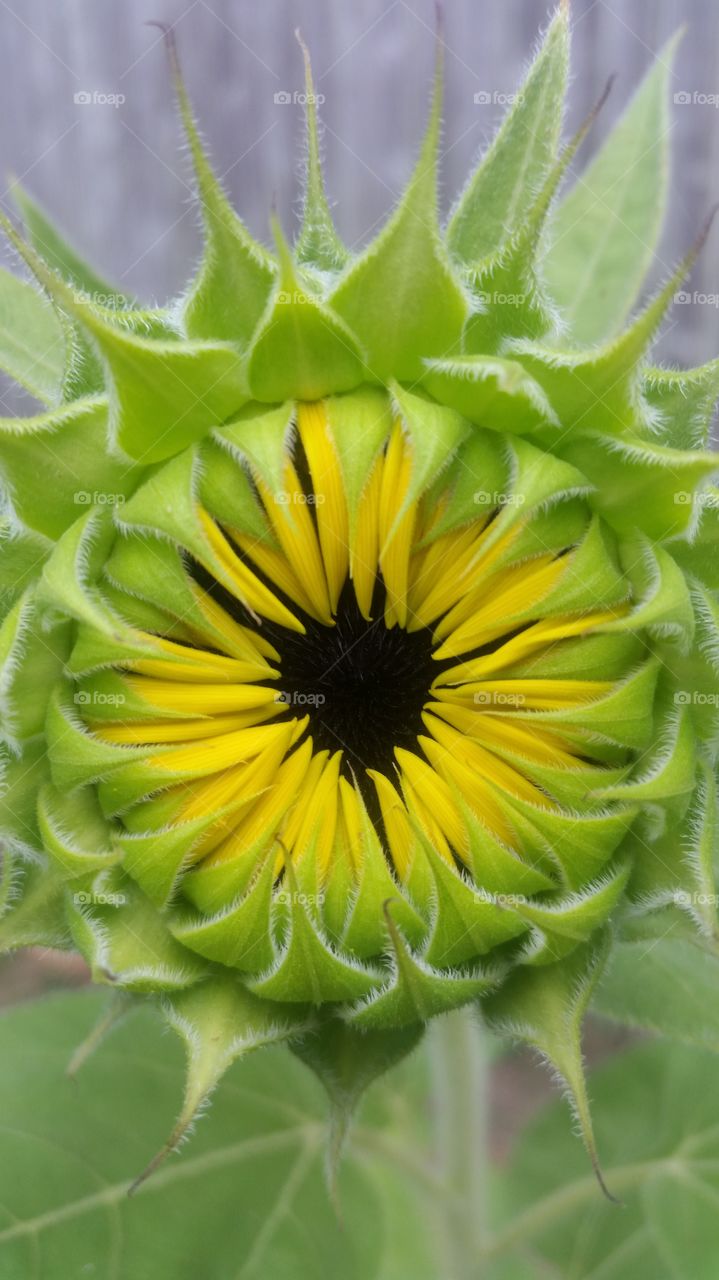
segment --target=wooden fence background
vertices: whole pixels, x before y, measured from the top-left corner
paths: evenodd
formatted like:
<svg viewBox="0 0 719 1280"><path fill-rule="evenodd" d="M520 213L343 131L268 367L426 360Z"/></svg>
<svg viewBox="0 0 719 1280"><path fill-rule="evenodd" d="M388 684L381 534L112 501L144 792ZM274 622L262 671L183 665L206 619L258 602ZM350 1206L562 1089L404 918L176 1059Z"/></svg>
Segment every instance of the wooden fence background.
<svg viewBox="0 0 719 1280"><path fill-rule="evenodd" d="M411 169L424 121L433 50L431 0L0 0L0 169L6 205L13 175L18 175L101 269L140 297L163 298L182 287L197 256L199 240L161 40L149 19L174 23L189 85L219 172L252 230L264 238L273 195L288 229L296 216L303 107L275 99L302 89L302 63L292 30L299 25L313 52L318 91L322 93L328 183L341 233L351 245L365 239L397 197ZM609 73L617 72L617 83L590 145L595 146L666 39L683 23L687 26L670 91L719 95L719 0L573 0L573 78L569 123L576 122L596 99ZM501 109L474 103L475 92L511 93L551 9L545 0L446 0L447 86L443 193L448 206L474 155L490 138ZM672 105L672 212L654 265L659 280L692 240L719 193L719 110L707 104ZM664 359L698 363L719 351L719 309L697 304L674 311L661 345ZM708 294L718 293L719 226L703 252L691 286ZM124 95L122 105L78 103L77 95Z"/></svg>

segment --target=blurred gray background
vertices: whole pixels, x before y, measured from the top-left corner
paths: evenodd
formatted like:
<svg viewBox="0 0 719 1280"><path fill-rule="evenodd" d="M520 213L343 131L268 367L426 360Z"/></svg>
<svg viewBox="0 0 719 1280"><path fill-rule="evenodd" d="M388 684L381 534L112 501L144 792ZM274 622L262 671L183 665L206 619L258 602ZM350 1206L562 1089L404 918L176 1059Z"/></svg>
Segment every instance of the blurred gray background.
<svg viewBox="0 0 719 1280"><path fill-rule="evenodd" d="M199 233L160 34L146 23L155 18L174 25L187 80L219 174L254 234L266 239L269 206L274 196L286 228L292 230L298 214L298 170L303 124L303 106L274 99L302 89L302 59L292 31L299 25L312 50L318 92L324 95L325 147L328 186L340 232L351 246L364 241L396 200L411 170L424 124L433 53L433 0L0 0L0 167L3 202L9 208L12 174L22 179L99 269L144 299L162 299L182 288L199 254ZM609 73L617 72L616 86L588 146L595 147L670 34L687 25L669 92L719 96L719 2L712 0L572 0L573 72L568 128L577 123L599 95ZM474 157L491 137L502 107L474 103L476 92L512 93L552 7L543 0L445 0L447 63L443 184L448 208ZM719 110L708 104L671 104L672 208L653 273L660 280L692 241L719 194ZM719 309L708 304L675 308L660 347L664 359L696 364L719 352ZM719 229L715 227L689 287L718 294ZM102 101L101 96L122 95L121 106ZM95 96L95 103L76 102L76 94Z"/></svg>

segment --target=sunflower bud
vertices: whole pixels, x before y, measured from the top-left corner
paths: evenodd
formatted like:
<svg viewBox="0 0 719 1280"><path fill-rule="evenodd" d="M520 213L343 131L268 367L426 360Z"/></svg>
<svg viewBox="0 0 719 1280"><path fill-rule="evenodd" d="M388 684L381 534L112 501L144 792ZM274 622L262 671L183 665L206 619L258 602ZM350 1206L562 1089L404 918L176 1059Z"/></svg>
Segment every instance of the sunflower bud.
<svg viewBox="0 0 719 1280"><path fill-rule="evenodd" d="M188 295L171 313L90 303L31 246L8 231L54 305L69 349L63 401L34 418L0 422L0 449L10 512L2 554L5 612L0 641L6 859L1 944L76 947L98 983L159 1001L189 1047L188 1093L170 1150L232 1059L266 1043L286 1040L328 1081L337 1109L414 1044L432 1016L478 1001L493 1025L531 1041L566 1078L592 1151L579 1048L579 1025L613 932L648 914L686 908L713 893L710 821L715 801L719 492L703 488L719 464L703 445L718 378L714 365L682 374L646 367L647 352L690 259L621 333L586 346L558 338L558 313L536 264L555 190L582 135L556 157L557 110L533 118L532 194L516 223L497 218L492 185L536 102L563 89L568 28L564 6L551 27L519 101L441 234L436 179L441 93L438 68L427 136L406 194L375 242L352 258L337 240L322 185L311 91L305 223L293 252L274 219L275 254L252 242L213 177L171 52L206 228L206 255ZM693 927L714 932L714 913L690 906Z"/></svg>

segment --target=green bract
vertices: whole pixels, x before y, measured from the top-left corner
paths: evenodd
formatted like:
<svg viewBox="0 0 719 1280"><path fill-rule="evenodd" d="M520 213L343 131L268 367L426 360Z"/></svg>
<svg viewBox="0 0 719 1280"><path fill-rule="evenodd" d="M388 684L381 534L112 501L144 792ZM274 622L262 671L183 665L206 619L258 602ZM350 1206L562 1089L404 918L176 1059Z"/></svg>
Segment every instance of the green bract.
<svg viewBox="0 0 719 1280"><path fill-rule="evenodd" d="M186 295L168 311L143 311L89 274L23 196L29 243L6 229L51 302L9 275L1 281L3 335L19 327L33 350L0 336L0 364L47 406L38 416L0 422L0 454L7 501L1 556L0 701L4 744L2 946L74 947L119 995L156 999L188 1045L188 1094L169 1151L233 1058L283 1039L325 1079L340 1123L367 1082L413 1047L429 1017L477 1001L490 1024L537 1047L566 1080L594 1159L580 1053L580 1023L613 937L659 936L672 924L715 936L719 490L708 487L719 461L706 447L719 364L680 373L650 366L647 354L692 256L642 309L634 311L642 281L635 243L655 244L664 178L652 141L660 137L664 76L654 69L580 185L557 203L555 194L585 132L558 149L567 60L567 10L562 5L505 122L441 231L437 201L441 68L419 161L403 198L376 239L354 258L340 244L323 190L310 64L305 218L293 250L273 219L276 253L256 245L226 201L201 148L173 53L173 68L206 227L204 259ZM628 215L612 204L631 164L642 166Z"/></svg>

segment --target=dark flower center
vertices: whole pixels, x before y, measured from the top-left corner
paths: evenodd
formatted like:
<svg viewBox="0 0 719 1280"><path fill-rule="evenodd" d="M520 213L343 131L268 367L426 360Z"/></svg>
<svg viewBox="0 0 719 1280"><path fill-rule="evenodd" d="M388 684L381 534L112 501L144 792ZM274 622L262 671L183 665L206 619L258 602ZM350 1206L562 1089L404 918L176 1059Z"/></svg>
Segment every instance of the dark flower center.
<svg viewBox="0 0 719 1280"><path fill-rule="evenodd" d="M360 785L368 768L393 776L395 747L416 748L416 736L423 732L421 713L439 666L432 661L432 635L426 628L411 633L397 626L387 629L379 604L374 621L368 622L359 611L351 584L347 583L340 598L334 627L328 627L306 616L301 617L306 629L305 636L270 624L262 629L281 654L281 676L277 683L290 711L297 716L310 715L310 730L316 750L343 751L344 772L354 772Z"/></svg>

